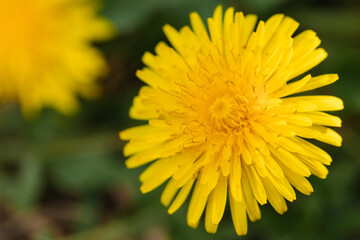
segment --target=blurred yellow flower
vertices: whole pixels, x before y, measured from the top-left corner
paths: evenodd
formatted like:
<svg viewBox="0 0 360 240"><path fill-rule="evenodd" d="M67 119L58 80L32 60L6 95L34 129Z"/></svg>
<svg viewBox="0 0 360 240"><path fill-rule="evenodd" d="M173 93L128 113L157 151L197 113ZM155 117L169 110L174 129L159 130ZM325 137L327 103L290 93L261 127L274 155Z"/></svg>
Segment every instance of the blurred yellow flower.
<svg viewBox="0 0 360 240"><path fill-rule="evenodd" d="M51 106L66 114L75 111L78 105L76 95L82 95L88 97L93 97L99 94L99 89L94 80L106 71L106 67L102 54L91 45L92 41L108 39L112 35L113 30L109 22L96 16L97 8L93 1L85 0L0 0L0 27L1 31L0 42L0 97L1 101L10 100L15 100L19 102L25 114L30 114L40 109L44 106Z"/></svg>
<svg viewBox="0 0 360 240"><path fill-rule="evenodd" d="M282 214L288 209L285 200L292 201L296 199L293 187L308 195L314 190L306 178L312 174L325 179L329 170L323 165L329 165L332 160L328 154L305 139L314 139L337 146L341 145L342 139L338 134L326 126L341 127L341 119L323 112L343 109L343 101L333 96L290 96L330 84L338 79L337 74L327 74L314 77L307 75L292 81L324 60L327 55L324 49L318 48L320 41L315 32L308 30L292 37L299 24L292 19L281 14L275 15L265 22L260 21L254 32L257 16L244 14L229 7L223 17L222 7L218 7L208 21L209 35L197 12L190 15L192 29L186 25L179 32L167 24L163 29L174 49L161 42L155 48L156 55L146 52L142 61L148 66L137 72L137 76L149 86L142 87L130 110L130 116L135 119L148 120L148 124L120 131L120 139L129 140L124 149L124 155L128 157L126 165L132 168L154 161L140 176L142 193L150 192L168 180L160 200L168 209L169 214L174 213L185 201L194 185L187 216L187 224L195 228L205 210L205 229L211 233L215 233L223 215L228 197L234 226L238 235L247 234L247 216L252 222L261 218L259 206L269 202L278 213Z"/></svg>

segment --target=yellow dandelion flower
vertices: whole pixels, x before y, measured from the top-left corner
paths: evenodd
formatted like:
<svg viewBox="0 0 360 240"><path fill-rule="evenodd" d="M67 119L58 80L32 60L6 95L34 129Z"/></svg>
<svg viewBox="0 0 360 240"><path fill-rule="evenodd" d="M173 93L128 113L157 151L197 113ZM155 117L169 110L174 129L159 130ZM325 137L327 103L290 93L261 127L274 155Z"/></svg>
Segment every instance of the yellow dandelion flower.
<svg viewBox="0 0 360 240"><path fill-rule="evenodd" d="M179 32L167 24L163 29L174 49L161 42L155 48L156 55L145 53L142 61L148 66L138 71L137 76L148 85L142 87L130 110L130 116L135 119L148 120L148 124L124 130L120 134L120 139L129 140L124 149L127 167L132 168L148 163L153 162L140 176L141 190L144 194L168 181L160 199L172 215L182 204L193 190L187 214L187 224L196 228L201 217L205 211L205 229L211 233L215 233L223 215L228 197L234 226L238 235L247 234L247 218L253 221L261 218L259 206L269 202L278 213L282 214L288 209L285 200L292 201L296 199L293 187L307 195L314 191L307 179L311 174L325 179L329 170L323 165L329 165L332 160L328 154L305 139L314 139L337 146L341 146L342 138L328 126L341 127L341 119L322 111L343 110L343 102L334 96L290 96L330 84L338 79L337 74L327 74L313 77L308 75L292 81L324 60L327 55L324 49L318 48L320 41L315 32L308 30L292 37L299 24L292 19L281 14L275 15L265 22L260 21L254 31L257 16L234 12L234 8L228 8L223 17L222 7L218 7L208 21L209 35L197 12L190 15L192 29L186 25Z"/></svg>
<svg viewBox="0 0 360 240"><path fill-rule="evenodd" d="M0 0L1 4L0 11L0 27L1 31L0 44L0 97L1 101L10 100L15 100L19 102L24 112L29 113L35 112L45 106L52 106L64 113L72 113L78 105L75 95L82 95L88 97L97 96L99 89L94 80L103 73L106 68L104 60L100 52L91 45L91 41L103 40L109 38L112 34L113 30L108 22L96 16L96 7L94 3L88 0Z"/></svg>

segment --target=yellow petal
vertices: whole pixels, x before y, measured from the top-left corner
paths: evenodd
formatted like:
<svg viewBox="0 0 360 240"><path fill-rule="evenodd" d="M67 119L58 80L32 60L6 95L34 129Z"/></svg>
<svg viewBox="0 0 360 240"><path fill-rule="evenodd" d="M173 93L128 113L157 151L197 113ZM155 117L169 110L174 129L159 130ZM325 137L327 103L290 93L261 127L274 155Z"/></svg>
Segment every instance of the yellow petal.
<svg viewBox="0 0 360 240"><path fill-rule="evenodd" d="M255 197L254 198L253 192L250 185L249 181L247 177L243 177L241 180L242 184L244 201L249 219L254 222L255 221L260 219L261 217L261 213Z"/></svg>
<svg viewBox="0 0 360 240"><path fill-rule="evenodd" d="M231 213L232 218L233 222L236 232L239 236L246 235L247 233L248 228L247 223L247 219L246 208L243 202L238 202L233 198L231 193L229 193L229 198Z"/></svg>
<svg viewBox="0 0 360 240"><path fill-rule="evenodd" d="M294 71L290 76L289 79L292 79L302 74L316 66L320 63L327 57L327 53L324 49L320 48L319 48L315 50L306 55L301 58L296 60L296 62L291 62L289 67L295 70Z"/></svg>
<svg viewBox="0 0 360 240"><path fill-rule="evenodd" d="M289 201L291 202L297 198L293 189L286 178L284 177L281 178L276 176L271 173L269 173L268 178L274 186L279 192L283 196Z"/></svg>
<svg viewBox="0 0 360 240"><path fill-rule="evenodd" d="M280 147L276 149L273 149L272 147L271 151L277 159L278 160L289 168L296 173L302 176L310 176L310 174L311 174L309 170L296 156Z"/></svg>
<svg viewBox="0 0 360 240"><path fill-rule="evenodd" d="M265 178L262 180L265 188L268 199L270 203L276 211L280 214L282 214L287 211L287 206L285 201L283 197L273 185L269 179L267 178Z"/></svg>
<svg viewBox="0 0 360 240"><path fill-rule="evenodd" d="M168 210L168 212L170 215L177 211L182 205L188 196L190 192L192 187L195 180L193 179L190 180L190 181L183 186L172 203Z"/></svg>
<svg viewBox="0 0 360 240"><path fill-rule="evenodd" d="M163 205L167 207L170 203L174 197L178 190L179 189L175 186L175 182L174 179L170 179L162 193L161 198L160 200Z"/></svg>
<svg viewBox="0 0 360 240"><path fill-rule="evenodd" d="M280 98L286 96L291 95L299 91L302 87L306 85L311 78L311 75L309 74L300 80L289 84L279 90L275 93L274 92L274 97L276 97Z"/></svg>
<svg viewBox="0 0 360 240"><path fill-rule="evenodd" d="M227 188L227 183L228 179L225 177L221 176L217 185L211 193L208 200L206 215L206 218L208 218L209 223L217 225L221 220L223 216L225 209L226 204Z"/></svg>
<svg viewBox="0 0 360 240"><path fill-rule="evenodd" d="M252 166L244 166L244 169L246 173L247 178L252 190L252 192L258 202L262 205L264 205L267 201L266 191L265 190L261 180L259 176Z"/></svg>
<svg viewBox="0 0 360 240"><path fill-rule="evenodd" d="M298 115L304 116L310 119L312 119L311 120L313 124L329 126L336 127L341 127L342 123L341 119L340 118L326 113L313 111L315 112L298 113L300 114Z"/></svg>
<svg viewBox="0 0 360 240"><path fill-rule="evenodd" d="M295 92L293 93L297 93L311 90L325 86L331 84L339 79L338 75L336 74L325 74L316 77L312 77L303 87L299 89Z"/></svg>
<svg viewBox="0 0 360 240"><path fill-rule="evenodd" d="M296 103L311 103L316 105L316 110L321 111L332 111L341 110L344 108L342 100L336 97L332 96L301 96L299 97L292 97L283 99L284 103L291 103L289 102Z"/></svg>
<svg viewBox="0 0 360 240"><path fill-rule="evenodd" d="M265 32L264 40L263 42L265 46L269 41L273 35L274 33L277 29L284 17L284 14L276 14L269 18L265 23Z"/></svg>
<svg viewBox="0 0 360 240"><path fill-rule="evenodd" d="M322 164L318 161L304 157L300 155L298 155L300 160L310 169L311 173L320 178L324 179L326 178L328 173L328 169Z"/></svg>
<svg viewBox="0 0 360 240"><path fill-rule="evenodd" d="M201 18L197 12L194 12L190 14L190 20L192 28L197 36L202 37L208 37L208 34L204 24Z"/></svg>
<svg viewBox="0 0 360 240"><path fill-rule="evenodd" d="M308 157L316 159L320 162L326 165L330 165L330 164L332 161L332 159L330 155L323 150L316 146L303 139L296 137L291 139L294 143L298 144L302 147L302 151L300 153L305 156Z"/></svg>
<svg viewBox="0 0 360 240"><path fill-rule="evenodd" d="M229 187L231 191L231 194L233 194L233 198L237 200L236 201L240 202L242 201L242 197L241 178L242 178L241 167L240 158L236 159L233 159L232 162L232 167L230 172L229 181Z"/></svg>
<svg viewBox="0 0 360 240"><path fill-rule="evenodd" d="M163 28L163 30L166 36L174 48L182 55L184 54L184 41L178 31L174 28L168 24L166 24Z"/></svg>
<svg viewBox="0 0 360 240"><path fill-rule="evenodd" d="M200 183L200 181L196 181L195 187L192 195L187 213L187 222L189 226L194 227L192 226L197 226L201 216L203 213L208 197L203 195L205 186Z"/></svg>
<svg viewBox="0 0 360 240"><path fill-rule="evenodd" d="M297 174L290 170L287 166L283 165L282 166L283 170L286 177L291 184L293 186L298 190L304 194L309 195L313 192L313 189L311 185L306 178L302 176Z"/></svg>

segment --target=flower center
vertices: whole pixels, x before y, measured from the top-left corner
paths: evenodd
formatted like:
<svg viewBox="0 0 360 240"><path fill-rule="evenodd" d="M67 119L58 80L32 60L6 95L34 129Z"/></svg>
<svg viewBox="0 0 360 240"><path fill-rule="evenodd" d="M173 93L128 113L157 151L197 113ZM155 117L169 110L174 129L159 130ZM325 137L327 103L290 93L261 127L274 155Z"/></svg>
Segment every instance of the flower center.
<svg viewBox="0 0 360 240"><path fill-rule="evenodd" d="M264 93L265 89L260 78L254 77L250 73L242 74L239 69L226 62L215 46L210 56L200 54L198 60L199 70L189 73L188 77L191 87L181 85L181 103L184 104L184 115L186 115L186 120L181 126L181 131L190 134L194 142L198 139L204 142L209 141L216 143L221 139L226 139L230 136L235 135L241 137L252 131L254 127L261 123L263 118L266 114L266 105L267 97ZM213 58L221 62L212 62ZM173 112L178 114L180 112Z"/></svg>
<svg viewBox="0 0 360 240"><path fill-rule="evenodd" d="M252 118L252 114L251 107L247 98L243 96L236 95L234 96L225 96L218 98L210 105L209 110L209 123L211 128L223 132L229 132L227 131L236 132L240 132L248 125L248 121Z"/></svg>
<svg viewBox="0 0 360 240"><path fill-rule="evenodd" d="M210 115L212 120L215 121L221 121L228 116L228 115L231 110L231 104L228 99L224 98L219 98L214 101L214 102L210 107Z"/></svg>

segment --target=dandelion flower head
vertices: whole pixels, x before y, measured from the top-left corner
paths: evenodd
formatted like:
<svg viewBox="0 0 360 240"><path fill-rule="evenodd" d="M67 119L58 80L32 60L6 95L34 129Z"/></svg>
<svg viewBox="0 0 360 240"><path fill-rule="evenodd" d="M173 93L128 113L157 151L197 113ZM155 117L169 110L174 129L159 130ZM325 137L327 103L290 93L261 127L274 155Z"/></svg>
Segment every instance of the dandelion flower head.
<svg viewBox="0 0 360 240"><path fill-rule="evenodd" d="M96 16L96 8L94 1L84 0L0 0L1 4L0 11L0 27L1 31L0 44L0 97L1 101L12 100L18 101L22 108L24 113L30 114L39 110L44 106L51 106L64 113L71 113L77 108L78 102L75 96L80 95L87 97L96 96L99 92L99 88L95 83L95 79L105 72L105 63L101 54L91 45L92 41L103 40L111 36L113 29L107 21Z"/></svg>
<svg viewBox="0 0 360 240"><path fill-rule="evenodd" d="M142 59L147 67L137 72L137 76L148 85L142 87L130 110L130 116L135 119L147 120L148 124L120 131L120 139L129 140L124 149L127 167L132 168L153 162L140 176L141 186L140 190L144 193L151 191L166 182L161 198L162 205L168 206L169 215L174 213L191 194L187 215L187 224L192 227L197 227L202 215L205 215L205 229L211 233L216 232L223 215L227 202L229 202L234 226L238 235L246 235L248 217L252 222L261 218L260 206L269 202L280 215L288 210L285 199L291 202L296 199L294 188L307 196L314 190L307 179L311 174L325 179L329 170L323 165L329 165L332 160L326 152L308 141L313 139L340 147L342 139L336 132L328 127L341 127L341 120L337 117L324 112L344 109L341 99L332 96L294 95L330 84L339 79L335 73L315 76L303 74L324 60L327 55L314 31L308 30L292 37L299 24L289 17L278 13L265 22L260 21L255 28L257 18L254 14L244 16L242 12L235 12L233 8L228 8L224 15L221 5L207 21L209 34L197 12L190 15L191 27L187 26L178 31L166 24L163 29L173 48L161 41L155 48L156 55L146 52Z"/></svg>

